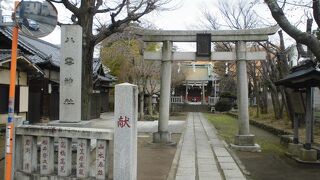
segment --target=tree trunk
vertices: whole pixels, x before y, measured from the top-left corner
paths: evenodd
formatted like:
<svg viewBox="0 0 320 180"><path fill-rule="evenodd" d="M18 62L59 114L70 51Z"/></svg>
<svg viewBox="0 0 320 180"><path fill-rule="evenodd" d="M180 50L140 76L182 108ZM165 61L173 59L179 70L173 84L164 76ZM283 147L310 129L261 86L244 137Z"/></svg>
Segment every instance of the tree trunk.
<svg viewBox="0 0 320 180"><path fill-rule="evenodd" d="M313 0L313 12L314 18L318 26L319 28L320 26L320 5L319 0Z"/></svg>
<svg viewBox="0 0 320 180"><path fill-rule="evenodd" d="M285 87L284 92L286 103L285 102L286 106L287 114L289 118L289 119L293 125L294 117L294 112L293 107L294 105L290 98L291 95L292 97L292 94L293 90L288 88L286 88Z"/></svg>
<svg viewBox="0 0 320 180"><path fill-rule="evenodd" d="M82 103L81 108L82 120L90 120L91 118L91 99L93 87L92 74L92 65L94 49L95 44L91 41L92 37L93 16L95 15L89 10L89 9L94 6L94 1L82 1L81 3L81 7L82 7L79 19L79 24L82 28L83 30L82 55L82 89L81 95Z"/></svg>
<svg viewBox="0 0 320 180"><path fill-rule="evenodd" d="M260 110L261 114L267 114L268 112L268 94L267 87L263 86L262 94L260 96L260 101L259 99L260 106Z"/></svg>
<svg viewBox="0 0 320 180"><path fill-rule="evenodd" d="M153 110L154 112L153 108L152 99L152 95L151 95L149 96L148 97L147 102L148 114L152 116L153 114Z"/></svg>
<svg viewBox="0 0 320 180"><path fill-rule="evenodd" d="M277 56L278 60L278 64L277 64L279 71L280 79L281 79L288 75L289 71L290 67L289 69L288 61L285 50L283 34L282 35L282 31L279 31L280 43L280 52L278 52ZM293 121L293 117L292 106L291 102L288 97L290 96L290 95L289 91L285 88L280 87L281 89L282 99L283 105L281 109L281 117L283 112L283 107L285 107L287 114L290 120Z"/></svg>
<svg viewBox="0 0 320 180"><path fill-rule="evenodd" d="M143 121L144 119L144 93L143 88L140 84L139 89L139 108L140 106L139 113L139 120Z"/></svg>
<svg viewBox="0 0 320 180"><path fill-rule="evenodd" d="M82 112L82 120L87 120L91 119L91 99L93 86L92 77L92 63L93 49L88 48L84 48L83 51L82 70L82 93L81 91L82 97L82 104L81 108Z"/></svg>
<svg viewBox="0 0 320 180"><path fill-rule="evenodd" d="M252 97L255 97L256 101L256 116L258 119L260 115L259 108L260 110L259 105L260 107L259 100L260 98L258 80L256 74L256 64L257 63L253 62L253 71L252 75L253 87L254 96Z"/></svg>
<svg viewBox="0 0 320 180"><path fill-rule="evenodd" d="M280 119L282 118L281 114L282 116L281 109L281 104L279 98L279 93L277 89L274 84L272 85L270 85L270 89L272 101L273 107L275 118L276 119Z"/></svg>
<svg viewBox="0 0 320 180"><path fill-rule="evenodd" d="M258 84L255 79L254 86L255 86L254 89L256 100L256 117L259 118L260 116L260 110L259 112L260 107L260 103L259 102L260 96Z"/></svg>

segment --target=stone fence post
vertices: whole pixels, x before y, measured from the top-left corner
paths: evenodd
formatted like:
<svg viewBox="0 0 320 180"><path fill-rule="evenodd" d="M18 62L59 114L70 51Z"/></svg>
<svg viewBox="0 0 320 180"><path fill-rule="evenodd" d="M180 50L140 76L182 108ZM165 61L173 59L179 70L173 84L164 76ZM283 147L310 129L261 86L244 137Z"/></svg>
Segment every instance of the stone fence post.
<svg viewBox="0 0 320 180"><path fill-rule="evenodd" d="M138 95L138 91L137 86L128 83L124 83L115 86L115 110L114 117L115 121L114 136L114 168L113 172L114 180L137 180L137 135L138 101L137 102Z"/></svg>

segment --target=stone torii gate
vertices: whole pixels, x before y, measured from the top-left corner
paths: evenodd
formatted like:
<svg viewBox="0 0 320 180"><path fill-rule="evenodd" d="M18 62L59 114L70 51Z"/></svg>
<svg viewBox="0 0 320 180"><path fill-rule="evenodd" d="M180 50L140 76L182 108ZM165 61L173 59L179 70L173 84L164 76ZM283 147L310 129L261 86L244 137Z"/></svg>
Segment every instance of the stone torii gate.
<svg viewBox="0 0 320 180"><path fill-rule="evenodd" d="M162 52L144 52L144 59L149 60L161 60L161 83L160 92L161 96L160 101L160 114L158 126L158 132L155 132L153 136L153 141L156 143L171 143L171 136L168 130L169 110L170 101L171 71L171 67L172 61L195 61L198 55L194 52L172 52L173 42L196 42L198 34L206 34L211 36L211 42L236 42L236 52L212 52L208 60L233 61L235 60L237 65L237 82L242 82L237 84L238 112L238 119L239 131L235 138L235 142L234 147L246 150L252 150L257 149L254 142L254 135L250 134L249 127L248 98L248 87L246 63L247 60L265 60L265 52L247 52L246 42L260 41L264 41L268 40L268 36L274 34L280 28L277 26L272 26L272 27L256 29L236 30L201 31L191 31L149 30L140 30L136 31L136 34L141 36L144 42L163 42Z"/></svg>

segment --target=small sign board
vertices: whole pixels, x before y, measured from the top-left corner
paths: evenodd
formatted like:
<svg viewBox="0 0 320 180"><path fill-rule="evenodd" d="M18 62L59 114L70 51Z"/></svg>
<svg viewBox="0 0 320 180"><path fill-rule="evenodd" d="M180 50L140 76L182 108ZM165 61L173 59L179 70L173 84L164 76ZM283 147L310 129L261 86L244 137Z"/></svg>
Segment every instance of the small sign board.
<svg viewBox="0 0 320 180"><path fill-rule="evenodd" d="M293 109L295 113L301 114L305 114L305 106L303 102L302 96L301 96L300 92L293 92L291 96L290 97L291 100L293 105Z"/></svg>
<svg viewBox="0 0 320 180"><path fill-rule="evenodd" d="M198 57L210 57L211 55L211 34L197 34L196 39L197 48L196 55Z"/></svg>

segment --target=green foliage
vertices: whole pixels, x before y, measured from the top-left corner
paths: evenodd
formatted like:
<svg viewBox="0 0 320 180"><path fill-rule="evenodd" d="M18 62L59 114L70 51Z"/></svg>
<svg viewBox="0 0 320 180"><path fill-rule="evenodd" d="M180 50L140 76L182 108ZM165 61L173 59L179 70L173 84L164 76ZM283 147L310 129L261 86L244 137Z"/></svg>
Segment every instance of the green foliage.
<svg viewBox="0 0 320 180"><path fill-rule="evenodd" d="M110 70L111 74L117 76L119 81L121 82L128 81L130 78L131 73L132 67L136 61L140 60L142 58L141 51L141 45L139 41L134 39L123 39L107 44L102 45L104 46L101 51L101 57L103 61L103 63L107 65L107 66Z"/></svg>
<svg viewBox="0 0 320 180"><path fill-rule="evenodd" d="M160 49L159 43L151 42L147 43L147 46L145 47L145 51L156 51Z"/></svg>
<svg viewBox="0 0 320 180"><path fill-rule="evenodd" d="M211 114L207 113L206 116L209 121L214 125L218 132L219 136L223 138L227 143L234 143L234 137L238 132L238 124L236 119L228 115L224 114ZM251 128L253 132L256 136L256 143L260 145L263 153L267 153L271 152L283 155L285 151L285 148L278 142L280 141L274 141L278 139L269 138L268 139L269 135L262 131L264 130L254 130L257 128Z"/></svg>
<svg viewBox="0 0 320 180"><path fill-rule="evenodd" d="M104 64L110 69L110 73L118 78L118 82L126 82L137 83L133 81L138 81L140 82L155 71L156 68L150 68L157 64L153 62L148 62L143 60L143 55L142 51L144 46L142 41L132 38L125 38L112 42L103 42L102 44L103 48L101 48L101 58ZM146 51L154 51L160 48L158 43L148 43L146 47Z"/></svg>
<svg viewBox="0 0 320 180"><path fill-rule="evenodd" d="M215 105L215 110L221 112L223 112L230 111L232 107L232 104L229 100L225 99L220 99Z"/></svg>
<svg viewBox="0 0 320 180"><path fill-rule="evenodd" d="M238 130L238 127L235 119L230 116L223 114L217 114L211 115L213 114L207 114L207 118L215 127L218 131L219 135L228 143L233 143L234 141L234 135L237 134Z"/></svg>

